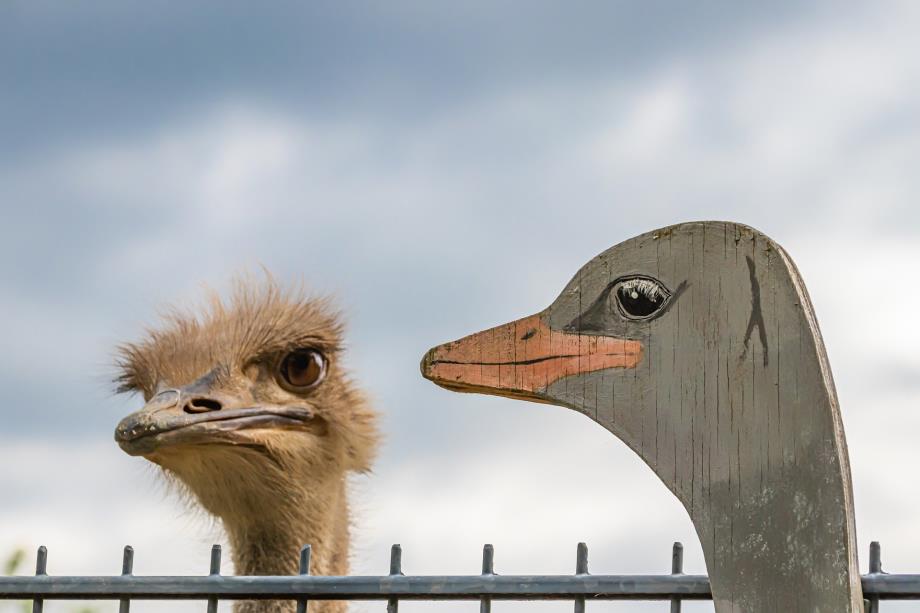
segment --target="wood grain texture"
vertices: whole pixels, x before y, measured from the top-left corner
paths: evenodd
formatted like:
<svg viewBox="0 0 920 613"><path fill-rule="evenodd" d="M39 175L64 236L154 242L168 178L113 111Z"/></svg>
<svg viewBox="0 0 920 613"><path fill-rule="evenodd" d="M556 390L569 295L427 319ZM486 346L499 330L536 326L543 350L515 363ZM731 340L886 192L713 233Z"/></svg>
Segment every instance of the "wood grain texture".
<svg viewBox="0 0 920 613"><path fill-rule="evenodd" d="M862 612L863 604L856 557L852 492L846 445L834 387L823 344L807 291L792 261L774 241L747 226L724 222L696 222L667 227L626 241L593 258L576 275L550 307L533 316L432 349L422 362L423 375L450 389L497 394L562 405L583 413L615 434L639 454L686 508L702 541L717 613ZM615 289L636 276L658 280L671 295L657 313L645 319L629 318ZM560 350L568 357L551 376L524 361ZM597 357L615 345L632 358L608 365ZM463 354L464 368L448 368L441 362ZM501 355L512 357L501 365L473 366Z"/></svg>

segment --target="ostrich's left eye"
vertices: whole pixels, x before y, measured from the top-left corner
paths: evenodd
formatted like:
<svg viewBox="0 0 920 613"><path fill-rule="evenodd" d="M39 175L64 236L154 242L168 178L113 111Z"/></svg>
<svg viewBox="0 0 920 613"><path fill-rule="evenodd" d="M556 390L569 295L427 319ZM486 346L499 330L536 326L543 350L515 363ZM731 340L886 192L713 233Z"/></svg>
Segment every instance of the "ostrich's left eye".
<svg viewBox="0 0 920 613"><path fill-rule="evenodd" d="M279 366L279 382L283 387L300 392L313 388L322 381L326 373L327 362L325 358L319 351L312 349L300 349L290 353L284 357Z"/></svg>
<svg viewBox="0 0 920 613"><path fill-rule="evenodd" d="M670 292L658 281L649 277L636 276L619 281L615 288L615 294L618 305L622 313L627 317L633 319L645 319L651 317L660 310L670 296Z"/></svg>

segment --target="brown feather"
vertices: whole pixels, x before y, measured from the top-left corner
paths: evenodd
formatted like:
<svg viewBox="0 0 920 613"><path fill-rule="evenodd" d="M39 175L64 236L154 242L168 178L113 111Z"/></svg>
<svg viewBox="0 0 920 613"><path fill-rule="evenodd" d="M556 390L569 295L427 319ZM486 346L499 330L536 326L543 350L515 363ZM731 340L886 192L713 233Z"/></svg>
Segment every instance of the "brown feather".
<svg viewBox="0 0 920 613"><path fill-rule="evenodd" d="M160 327L148 329L144 339L117 347L115 383L119 392L139 392L147 401L161 389L180 388L211 372L216 373L211 385L225 395L282 405L307 403L318 416L316 429L310 432L268 428L248 430L246 435L253 445L179 445L158 450L147 456L209 513L220 519L230 538L237 574L295 574L300 545L310 543L314 548L312 572L319 574L346 574L348 569L349 523L346 480L349 471L369 471L378 445L377 414L341 364L344 328L342 318L328 297L309 297L301 290L286 291L269 277L263 281L237 280L227 301L210 291L206 307L199 313L172 308L164 313ZM309 395L296 395L277 386L271 375L281 355L304 347L320 351L329 361L325 380ZM293 611L293 603L282 602L238 602L237 612ZM342 603L318 602L310 607L321 613L344 611Z"/></svg>

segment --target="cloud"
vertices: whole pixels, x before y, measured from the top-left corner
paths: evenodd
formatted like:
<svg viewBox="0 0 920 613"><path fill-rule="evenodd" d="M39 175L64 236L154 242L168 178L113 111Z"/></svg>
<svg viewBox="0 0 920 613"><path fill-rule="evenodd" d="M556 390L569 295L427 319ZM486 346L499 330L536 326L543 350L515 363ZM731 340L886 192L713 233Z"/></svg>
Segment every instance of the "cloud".
<svg viewBox="0 0 920 613"><path fill-rule="evenodd" d="M587 1L575 9L548 2L529 3L525 11L515 3L465 3L462 8L435 7L412 1L380 7L368 2L353 6L280 3L272 7L190 5L176 8L157 2L129 6L102 0L76 10L36 2L6 7L0 25L0 56L17 59L0 64L0 79L14 85L5 91L0 127L5 136L0 155L14 158L61 143L75 144L99 136L147 134L158 121L193 115L226 99L245 95L259 102L279 103L299 113L325 118L356 114L396 126L461 110L467 105L497 93L519 91L541 83L570 88L604 77L624 81L672 56L691 56L749 39L793 20L821 16L827 9L805 12L793 2L775 2L768 8L725 2L692 7L657 1L635 5Z"/></svg>

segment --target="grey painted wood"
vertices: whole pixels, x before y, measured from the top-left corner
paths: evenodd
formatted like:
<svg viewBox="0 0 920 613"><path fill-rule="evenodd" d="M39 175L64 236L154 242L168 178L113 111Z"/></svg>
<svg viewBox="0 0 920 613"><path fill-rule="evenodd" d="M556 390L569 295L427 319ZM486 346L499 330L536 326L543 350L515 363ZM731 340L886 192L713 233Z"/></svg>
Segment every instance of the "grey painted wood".
<svg viewBox="0 0 920 613"><path fill-rule="evenodd" d="M863 602L856 556L852 492L846 445L834 386L814 312L802 279L786 252L767 236L744 225L722 222L698 222L672 226L625 241L594 258L579 271L550 307L535 315L431 349L422 362L423 375L450 389L497 394L563 405L584 414L612 432L638 453L687 509L702 543L717 613L862 612ZM637 275L661 282L671 294L659 311L644 321L628 318L612 284ZM616 350L615 339L622 339L624 358L613 366L598 360Z"/></svg>

